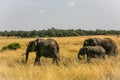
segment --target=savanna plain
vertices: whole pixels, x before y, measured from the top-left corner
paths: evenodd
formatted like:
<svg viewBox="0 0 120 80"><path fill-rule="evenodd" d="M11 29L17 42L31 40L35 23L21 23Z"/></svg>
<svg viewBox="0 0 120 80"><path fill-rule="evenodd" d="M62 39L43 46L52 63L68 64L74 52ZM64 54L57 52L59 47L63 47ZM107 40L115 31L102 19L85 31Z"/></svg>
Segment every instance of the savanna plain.
<svg viewBox="0 0 120 80"><path fill-rule="evenodd" d="M10 38L4 37L0 37L0 49L5 46L11 43L17 42L18 43L21 45L21 48L16 50L8 50L0 52L0 80L120 80L120 37L114 36L106 36L100 35L98 36L86 36L68 37L51 37L51 38L56 40L58 43L60 47L60 66L58 66L52 63L52 59L42 57L41 60L41 66L35 66L33 65L35 57L35 52L31 52L29 55L28 63L26 65L24 64L25 56L21 56L21 54L25 53L25 51L29 41L37 39L35 38L24 38L8 37ZM88 38L94 38L92 37L107 38L105 37L113 39L116 43L118 47L118 55L116 58L110 57L109 59L106 55L106 60L94 59L91 60L91 63L87 63L86 60L79 61L77 57L79 50L83 45L84 40Z"/></svg>

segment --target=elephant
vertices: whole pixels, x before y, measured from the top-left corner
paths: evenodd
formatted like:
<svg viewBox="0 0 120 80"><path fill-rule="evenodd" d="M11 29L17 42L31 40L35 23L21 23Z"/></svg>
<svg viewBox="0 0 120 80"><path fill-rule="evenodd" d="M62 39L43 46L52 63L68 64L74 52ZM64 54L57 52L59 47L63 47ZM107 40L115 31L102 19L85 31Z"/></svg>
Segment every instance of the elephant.
<svg viewBox="0 0 120 80"><path fill-rule="evenodd" d="M87 57L87 62L90 62L91 58L98 58L96 57L100 58L105 59L106 52L104 48L101 46L87 46L83 47L79 50L78 57L79 60L82 60L81 56L83 56L84 57L86 53Z"/></svg>
<svg viewBox="0 0 120 80"><path fill-rule="evenodd" d="M108 38L89 38L85 40L83 46L83 47L88 46L101 46L105 49L106 53L109 57L112 56L116 57L118 54L118 49L116 44L112 39Z"/></svg>
<svg viewBox="0 0 120 80"><path fill-rule="evenodd" d="M59 64L60 59L59 52L59 46L57 42L53 39L48 39L38 38L34 40L29 42L27 47L26 50L26 54L25 52L26 56L26 60L25 63L27 63L29 55L29 52L36 52L36 57L34 63L34 65L37 65L35 64L40 65L40 59L42 56L46 58L52 58L53 59L53 63L57 62L55 63L58 64Z"/></svg>

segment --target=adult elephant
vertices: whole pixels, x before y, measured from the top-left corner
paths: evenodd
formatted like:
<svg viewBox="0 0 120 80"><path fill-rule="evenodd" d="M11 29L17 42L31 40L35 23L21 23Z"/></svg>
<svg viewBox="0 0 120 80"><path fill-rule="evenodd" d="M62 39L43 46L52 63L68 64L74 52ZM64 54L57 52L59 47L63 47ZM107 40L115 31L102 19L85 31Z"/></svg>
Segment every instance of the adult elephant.
<svg viewBox="0 0 120 80"><path fill-rule="evenodd" d="M108 56L112 56L116 57L118 54L118 49L116 44L112 39L108 38L89 38L85 40L83 46L83 47L88 46L101 46L105 49L106 53Z"/></svg>
<svg viewBox="0 0 120 80"><path fill-rule="evenodd" d="M87 57L87 62L90 62L91 58L101 58L105 59L105 54L106 56L105 52L106 53L105 49L101 46L86 46L84 47L79 50L78 57L79 60L82 60L82 55L84 57L86 53Z"/></svg>
<svg viewBox="0 0 120 80"><path fill-rule="evenodd" d="M25 52L26 56L26 61L25 61L27 64L29 53L30 52L36 52L36 56L35 60L34 65L39 64L40 64L40 57L43 57L41 56L48 58L52 58L53 59L53 63L57 62L55 63L58 64L60 60L59 51L59 46L57 42L53 39L45 39L39 38L33 41L30 41L26 49L26 54Z"/></svg>

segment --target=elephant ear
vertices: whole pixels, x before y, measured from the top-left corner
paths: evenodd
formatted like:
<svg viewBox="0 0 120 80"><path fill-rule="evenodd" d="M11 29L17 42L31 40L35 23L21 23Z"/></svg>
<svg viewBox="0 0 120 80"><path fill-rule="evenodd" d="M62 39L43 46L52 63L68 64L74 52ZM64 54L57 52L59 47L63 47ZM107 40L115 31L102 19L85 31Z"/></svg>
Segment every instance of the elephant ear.
<svg viewBox="0 0 120 80"><path fill-rule="evenodd" d="M81 56L82 55L86 54L86 53L88 49L86 48L88 47L85 47L81 48L79 52Z"/></svg>
<svg viewBox="0 0 120 80"><path fill-rule="evenodd" d="M39 39L38 37L35 41L37 44L41 41Z"/></svg>
<svg viewBox="0 0 120 80"><path fill-rule="evenodd" d="M33 46L34 45L34 41L30 41L28 45L29 48Z"/></svg>
<svg viewBox="0 0 120 80"><path fill-rule="evenodd" d="M79 55L83 55L84 53L83 54L83 49L82 47L79 51Z"/></svg>
<svg viewBox="0 0 120 80"><path fill-rule="evenodd" d="M31 51L35 51L36 50L37 42L35 41L30 41L29 44L29 50Z"/></svg>
<svg viewBox="0 0 120 80"><path fill-rule="evenodd" d="M89 38L89 44L90 42L89 46L96 46L97 44L96 38Z"/></svg>
<svg viewBox="0 0 120 80"><path fill-rule="evenodd" d="M44 39L40 38L37 38L35 41L37 44L37 45Z"/></svg>

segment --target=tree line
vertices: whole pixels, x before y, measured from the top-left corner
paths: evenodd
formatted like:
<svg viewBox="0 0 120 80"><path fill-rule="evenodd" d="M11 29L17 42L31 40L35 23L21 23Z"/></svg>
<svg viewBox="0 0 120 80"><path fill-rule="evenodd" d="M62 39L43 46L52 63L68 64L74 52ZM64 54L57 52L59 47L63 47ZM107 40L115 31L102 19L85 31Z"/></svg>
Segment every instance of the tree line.
<svg viewBox="0 0 120 80"><path fill-rule="evenodd" d="M23 37L59 37L74 36L79 36L94 35L120 35L120 30L98 30L100 29L93 30L89 30L75 29L77 30L71 29L66 30L62 29L58 29L53 28L45 30L40 30L26 31L0 31L0 36L4 36L8 37L12 36Z"/></svg>

